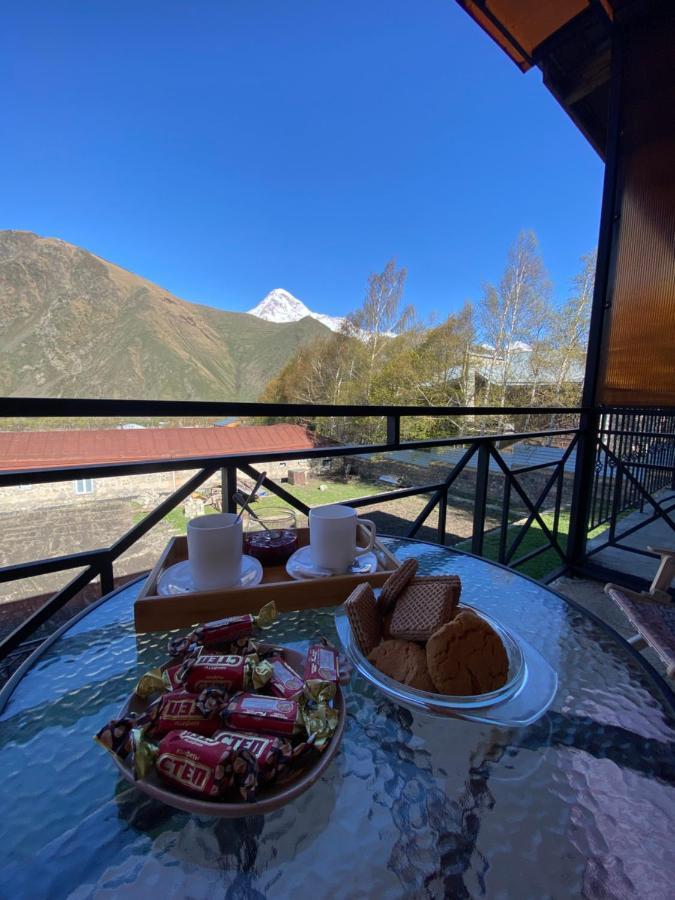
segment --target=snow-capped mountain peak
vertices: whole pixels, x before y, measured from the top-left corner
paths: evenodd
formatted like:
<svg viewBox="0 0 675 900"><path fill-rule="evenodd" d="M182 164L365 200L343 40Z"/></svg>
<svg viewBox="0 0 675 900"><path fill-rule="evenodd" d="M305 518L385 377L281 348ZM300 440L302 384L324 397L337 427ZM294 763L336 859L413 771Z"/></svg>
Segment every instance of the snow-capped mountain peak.
<svg viewBox="0 0 675 900"><path fill-rule="evenodd" d="M307 316L311 317L321 322L333 331L339 331L343 322L342 318L329 316L311 311L304 303L284 289L276 288L269 293L256 306L248 311L249 314L270 322L281 323L295 322Z"/></svg>

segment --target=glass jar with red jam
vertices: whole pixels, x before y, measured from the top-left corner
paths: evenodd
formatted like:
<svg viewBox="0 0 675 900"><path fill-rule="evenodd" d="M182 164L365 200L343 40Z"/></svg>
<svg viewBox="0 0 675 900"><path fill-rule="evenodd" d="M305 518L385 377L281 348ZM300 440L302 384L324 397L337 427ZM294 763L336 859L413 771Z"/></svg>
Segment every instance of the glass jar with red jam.
<svg viewBox="0 0 675 900"><path fill-rule="evenodd" d="M256 512L257 518L249 514L246 519L244 537L244 553L257 558L264 567L284 565L288 559L298 548L295 513L292 509L283 507L268 507Z"/></svg>

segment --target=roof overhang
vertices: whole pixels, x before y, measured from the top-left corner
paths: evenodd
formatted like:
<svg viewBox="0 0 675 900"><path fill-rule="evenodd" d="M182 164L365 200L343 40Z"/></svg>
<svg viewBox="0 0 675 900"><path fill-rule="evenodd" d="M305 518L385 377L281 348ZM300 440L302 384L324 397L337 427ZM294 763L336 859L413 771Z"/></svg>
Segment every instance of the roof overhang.
<svg viewBox="0 0 675 900"><path fill-rule="evenodd" d="M608 126L612 28L616 24L646 13L664 0L456 0L524 72L535 66L542 71L544 83L599 154L604 160Z"/></svg>

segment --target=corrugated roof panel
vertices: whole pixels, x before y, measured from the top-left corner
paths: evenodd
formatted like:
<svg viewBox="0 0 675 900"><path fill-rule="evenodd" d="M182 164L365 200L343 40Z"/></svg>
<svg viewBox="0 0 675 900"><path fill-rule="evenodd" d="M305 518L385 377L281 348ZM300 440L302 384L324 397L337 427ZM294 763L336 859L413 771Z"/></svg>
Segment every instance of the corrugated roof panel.
<svg viewBox="0 0 675 900"><path fill-rule="evenodd" d="M239 426L235 428L175 428L169 429L14 432L0 433L0 469L15 470L73 465L83 466L104 463L162 460L204 455L310 449L319 442L304 426L280 424L267 426Z"/></svg>

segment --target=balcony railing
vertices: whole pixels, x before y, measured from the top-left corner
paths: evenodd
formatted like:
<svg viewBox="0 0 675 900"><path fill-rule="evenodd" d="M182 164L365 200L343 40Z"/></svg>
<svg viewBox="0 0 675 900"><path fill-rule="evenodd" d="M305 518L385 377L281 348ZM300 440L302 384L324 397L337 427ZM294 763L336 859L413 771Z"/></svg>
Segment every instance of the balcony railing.
<svg viewBox="0 0 675 900"><path fill-rule="evenodd" d="M501 486L499 525L490 541L497 539L496 561L515 568L549 552L557 559L549 578L570 570L583 571L587 526L607 522L610 542L615 538L615 523L621 511L643 499L657 507L657 512L675 529L675 524L652 493L673 480L674 412L632 411L629 420L612 411L559 408L466 408L374 407L238 403L7 399L0 402L0 419L70 417L200 417L247 416L314 421L323 418L348 418L374 421L383 438L372 443L330 444L302 450L249 453L0 472L0 487L176 471L195 470L189 479L110 546L1 567L0 583L75 569L83 569L36 612L0 642L0 659L16 648L87 585L99 578L102 595L114 587L116 562L132 546L211 477L221 472L223 507L234 511L238 472L252 479L258 474L254 467L277 461L361 456L402 451L459 448L453 463L429 482L342 501L356 508L387 503L421 494L429 498L406 532L413 538L433 512L437 512L436 539L445 544L449 495L461 474L471 468L473 482L470 551L483 556L489 494ZM425 440L405 440L406 420L422 416L465 424L449 434ZM507 448L525 440L558 447L558 453L529 465L509 465ZM264 488L305 515L310 508L269 477ZM537 527L542 540L534 548L522 553L524 539L532 526ZM569 507L569 540L560 533L561 509ZM494 423L527 423L521 431L494 429ZM627 462L621 448L623 439L632 441L632 458ZM514 504L523 513L517 522L512 521ZM534 420L545 422L547 427L532 427ZM538 480L523 478L538 472Z"/></svg>

